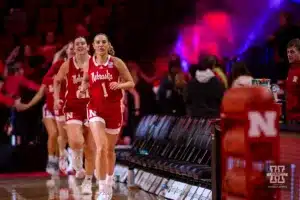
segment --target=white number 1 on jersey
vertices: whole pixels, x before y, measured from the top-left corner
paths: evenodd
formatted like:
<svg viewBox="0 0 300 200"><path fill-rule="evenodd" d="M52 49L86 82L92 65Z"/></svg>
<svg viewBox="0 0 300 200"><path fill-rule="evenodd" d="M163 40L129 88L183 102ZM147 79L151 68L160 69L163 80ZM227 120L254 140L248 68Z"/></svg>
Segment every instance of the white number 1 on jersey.
<svg viewBox="0 0 300 200"><path fill-rule="evenodd" d="M103 93L104 93L104 97L108 97L107 89L106 88L105 83L102 83Z"/></svg>

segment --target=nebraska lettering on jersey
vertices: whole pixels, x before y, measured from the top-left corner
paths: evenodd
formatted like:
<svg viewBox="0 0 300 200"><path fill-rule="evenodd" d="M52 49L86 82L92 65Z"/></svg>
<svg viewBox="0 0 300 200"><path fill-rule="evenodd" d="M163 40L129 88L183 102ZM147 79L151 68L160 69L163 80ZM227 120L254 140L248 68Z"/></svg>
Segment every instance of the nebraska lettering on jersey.
<svg viewBox="0 0 300 200"><path fill-rule="evenodd" d="M79 74L76 75L72 75L73 84L77 85L75 84L81 84L83 78L84 77Z"/></svg>
<svg viewBox="0 0 300 200"><path fill-rule="evenodd" d="M114 102L118 102L122 97L122 91L120 90L111 90L109 86L110 86L110 83L115 82L119 82L119 72L116 66L112 57L110 56L109 55L107 60L104 64L100 64L96 62L96 58L94 57L91 58L89 64L89 89L92 100L95 104L100 102L103 101Z"/></svg>
<svg viewBox="0 0 300 200"><path fill-rule="evenodd" d="M110 81L113 80L113 75L110 73L109 72L107 69L105 74L99 74L97 70L97 72L93 72L91 73L92 79L92 81L93 83L99 80L106 80Z"/></svg>

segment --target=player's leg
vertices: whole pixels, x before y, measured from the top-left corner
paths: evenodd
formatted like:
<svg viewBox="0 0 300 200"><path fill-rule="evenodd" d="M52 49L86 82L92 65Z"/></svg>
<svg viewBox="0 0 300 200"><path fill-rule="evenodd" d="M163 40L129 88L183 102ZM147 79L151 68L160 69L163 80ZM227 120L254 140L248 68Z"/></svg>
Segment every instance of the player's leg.
<svg viewBox="0 0 300 200"><path fill-rule="evenodd" d="M84 144L83 129L82 124L83 126L83 122L79 120L73 119L66 121L66 127L69 145L72 150L72 162L73 168L76 172L76 177L79 178L84 178L85 172L84 174L83 163L83 150Z"/></svg>
<svg viewBox="0 0 300 200"><path fill-rule="evenodd" d="M58 132L55 120L53 119L55 118L45 117L44 116L43 122L47 131L48 135L48 141L47 145L48 153L48 161L46 170L50 175L58 174L58 165L57 146L57 142Z"/></svg>
<svg viewBox="0 0 300 200"><path fill-rule="evenodd" d="M121 113L120 105L115 105L117 106L113 106L108 110L111 112L107 112L104 116L105 116L106 127L105 131L106 133L107 143L106 147L107 163L106 170L107 168L106 184L108 189L107 190L112 193L110 195L112 196L113 187L114 183L113 177L116 158L115 149L116 144L118 140L121 129L122 121L122 111Z"/></svg>
<svg viewBox="0 0 300 200"><path fill-rule="evenodd" d="M59 167L62 172L66 174L67 173L68 163L68 153L66 149L66 147L68 140L67 133L64 127L65 126L65 122L62 117L56 117L56 121L58 130L58 138L59 156Z"/></svg>
<svg viewBox="0 0 300 200"><path fill-rule="evenodd" d="M107 142L107 174L106 181L107 185L112 186L114 185L114 180L113 180L115 164L116 160L115 147L119 137L118 136L118 132L119 134L120 130L116 130L112 135L112 132L106 130Z"/></svg>
<svg viewBox="0 0 300 200"><path fill-rule="evenodd" d="M92 192L92 180L95 168L95 156L96 148L93 136L88 126L85 126L84 131L85 144L84 148L85 166L86 175L84 181L82 182L81 189L83 194L91 194Z"/></svg>
<svg viewBox="0 0 300 200"><path fill-rule="evenodd" d="M99 195L104 194L107 192L106 182L107 170L107 139L105 131L105 123L102 122L104 121L97 120L96 117L93 121L93 119L89 121L89 125L91 132L92 132L96 147L96 160L95 158L96 177L99 182Z"/></svg>

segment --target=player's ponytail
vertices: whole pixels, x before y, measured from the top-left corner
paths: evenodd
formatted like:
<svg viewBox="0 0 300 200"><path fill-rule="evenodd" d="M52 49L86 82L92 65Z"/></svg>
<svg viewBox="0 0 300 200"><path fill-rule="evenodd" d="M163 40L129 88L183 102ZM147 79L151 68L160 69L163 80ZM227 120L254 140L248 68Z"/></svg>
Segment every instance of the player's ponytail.
<svg viewBox="0 0 300 200"><path fill-rule="evenodd" d="M115 54L115 52L113 47L110 43L109 45L108 54L112 55L113 57Z"/></svg>

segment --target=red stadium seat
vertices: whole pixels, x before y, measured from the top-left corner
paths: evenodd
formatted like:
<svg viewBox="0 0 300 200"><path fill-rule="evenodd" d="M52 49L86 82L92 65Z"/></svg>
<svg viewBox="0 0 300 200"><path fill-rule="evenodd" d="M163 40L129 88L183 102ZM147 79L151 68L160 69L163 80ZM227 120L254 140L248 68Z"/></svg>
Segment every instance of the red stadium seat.
<svg viewBox="0 0 300 200"><path fill-rule="evenodd" d="M78 6L81 7L85 5L93 6L97 6L98 4L98 0L78 0Z"/></svg>
<svg viewBox="0 0 300 200"><path fill-rule="evenodd" d="M73 1L74 0L53 0L53 4L55 7L58 6L62 6L67 7L72 5Z"/></svg>
<svg viewBox="0 0 300 200"><path fill-rule="evenodd" d="M40 8L39 11L39 22L43 22L41 23L48 22L53 22L58 20L58 9L56 8Z"/></svg>
<svg viewBox="0 0 300 200"><path fill-rule="evenodd" d="M91 23L92 31L94 32L104 31L106 30L102 30L106 28L108 20L111 14L111 10L110 8L102 7L96 7L92 10L91 19Z"/></svg>
<svg viewBox="0 0 300 200"><path fill-rule="evenodd" d="M37 26L37 31L42 33L51 32L55 32L57 28L57 22L40 22Z"/></svg>
<svg viewBox="0 0 300 200"><path fill-rule="evenodd" d="M81 19L82 21L82 13L80 9L76 8L64 8L62 11L63 24L65 25L69 24L73 24L78 23Z"/></svg>

